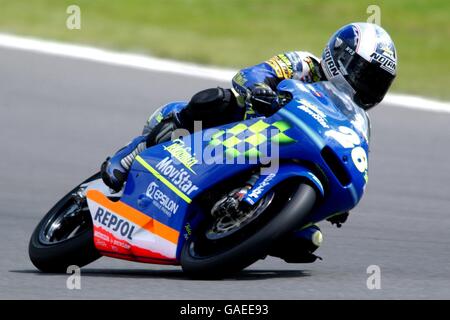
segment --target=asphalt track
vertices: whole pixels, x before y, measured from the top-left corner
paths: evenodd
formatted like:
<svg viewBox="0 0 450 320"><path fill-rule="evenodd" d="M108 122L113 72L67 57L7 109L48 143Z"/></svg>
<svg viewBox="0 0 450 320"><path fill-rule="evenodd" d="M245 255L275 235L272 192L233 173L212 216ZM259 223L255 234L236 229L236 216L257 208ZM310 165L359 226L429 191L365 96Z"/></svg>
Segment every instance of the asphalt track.
<svg viewBox="0 0 450 320"><path fill-rule="evenodd" d="M32 230L47 210L71 188L96 170L103 159L138 133L149 114L158 106L169 101L187 99L194 91L207 87L228 84L185 76L140 70L2 48L0 54L0 229L2 242L0 248L0 298L62 299L96 298L149 299L351 299L450 298L450 114L412 110L384 105L371 113L373 126L370 161L370 177L366 195L347 223L340 229L322 223L325 241L317 253L325 259L313 264L294 265L272 258L259 262L232 278L219 281L193 281L186 278L178 267L155 266L103 258L82 269L81 290L67 290L66 285L67 275L43 274L37 272L28 259L27 244ZM378 265L381 271L381 289L369 290L366 285L367 267Z"/></svg>

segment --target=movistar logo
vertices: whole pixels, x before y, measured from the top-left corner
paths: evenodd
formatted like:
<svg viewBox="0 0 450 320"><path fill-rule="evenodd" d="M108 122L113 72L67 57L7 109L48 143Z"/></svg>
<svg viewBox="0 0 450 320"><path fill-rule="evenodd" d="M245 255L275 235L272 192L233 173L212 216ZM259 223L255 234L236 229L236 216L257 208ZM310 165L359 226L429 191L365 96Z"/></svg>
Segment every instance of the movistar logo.
<svg viewBox="0 0 450 320"><path fill-rule="evenodd" d="M182 168L180 169L175 166L172 159L169 157L167 157L162 160L156 165L156 169L165 177L170 180L170 182L182 192L186 195L190 195L193 191L198 190L197 186L192 183L190 174Z"/></svg>
<svg viewBox="0 0 450 320"><path fill-rule="evenodd" d="M197 174L193 171L192 167L196 164L198 163L198 161L195 156L191 154L191 149L190 147L186 147L184 142L180 139L177 139L172 142L174 143L169 146L164 146L164 149L169 152L169 153L189 170L195 174Z"/></svg>
<svg viewBox="0 0 450 320"><path fill-rule="evenodd" d="M313 118L324 128L329 128L329 126L327 122L325 113L320 110L319 109L319 108L308 101L304 99L299 100L301 104L298 108L303 111L310 115Z"/></svg>

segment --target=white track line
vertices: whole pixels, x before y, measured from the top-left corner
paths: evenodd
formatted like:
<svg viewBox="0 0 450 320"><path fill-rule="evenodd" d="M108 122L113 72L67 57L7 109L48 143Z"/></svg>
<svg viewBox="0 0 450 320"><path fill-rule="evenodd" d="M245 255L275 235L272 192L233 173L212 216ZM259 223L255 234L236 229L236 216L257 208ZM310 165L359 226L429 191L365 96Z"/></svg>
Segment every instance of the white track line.
<svg viewBox="0 0 450 320"><path fill-rule="evenodd" d="M0 34L0 47L10 48L67 57L80 59L121 66L163 72L179 74L222 81L230 81L236 72L236 70L210 67L141 55L116 52L85 46L61 43L50 41L4 34ZM442 102L422 97L399 94L388 94L385 98L383 102L390 105L412 109L416 109L434 112L441 112L450 113L450 102Z"/></svg>

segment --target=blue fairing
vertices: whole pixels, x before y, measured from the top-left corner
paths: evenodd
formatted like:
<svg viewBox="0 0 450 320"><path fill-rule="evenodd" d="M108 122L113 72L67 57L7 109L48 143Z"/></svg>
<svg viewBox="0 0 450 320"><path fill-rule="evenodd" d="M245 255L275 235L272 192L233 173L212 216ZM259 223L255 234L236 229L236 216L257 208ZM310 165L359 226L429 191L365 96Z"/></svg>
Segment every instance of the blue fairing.
<svg viewBox="0 0 450 320"><path fill-rule="evenodd" d="M299 145L289 145L282 149L281 157L286 159L293 158L311 161L320 167L327 179L327 185L326 196L323 203L312 216L312 221L319 221L334 213L345 212L357 205L363 194L368 178L367 158L369 150L368 144L370 124L367 114L346 96L342 95L330 84L326 82L322 82L311 84L304 84L298 81L286 80L279 84L279 91L286 91L292 94L293 100L276 113L294 124L299 136L305 136ZM325 161L321 153L325 147L329 147L336 156L349 178L349 183L341 183ZM316 107L318 112L309 112L304 110L314 109ZM313 104L308 108L303 105ZM360 159L362 154L366 159Z"/></svg>
<svg viewBox="0 0 450 320"><path fill-rule="evenodd" d="M328 83L305 84L295 80L283 80L277 90L289 93L291 100L272 116L267 118L258 118L231 124L210 130L200 131L177 140L151 147L140 154L141 160L134 162L121 201L135 208L158 221L180 232L177 248L177 258L187 237L201 219L200 210L196 204L196 198L205 191L212 188L225 180L247 172L251 169L266 164L274 153L274 145L279 155L279 164L276 170L262 176L254 187L258 191L247 197L246 202L255 202L276 184L291 177L299 177L311 184L323 196L319 204L309 218L309 222L318 222L333 214L348 211L358 204L363 194L367 180L367 164L369 129L369 121L365 112L355 105ZM220 163L219 159L224 159L224 152L239 153L239 146L251 148L261 133L265 134L261 141L267 139L267 149L254 161L241 161L245 163ZM148 193L158 193L158 201L149 201ZM280 131L262 132L262 128L268 129L281 129L282 135L277 135Z"/></svg>

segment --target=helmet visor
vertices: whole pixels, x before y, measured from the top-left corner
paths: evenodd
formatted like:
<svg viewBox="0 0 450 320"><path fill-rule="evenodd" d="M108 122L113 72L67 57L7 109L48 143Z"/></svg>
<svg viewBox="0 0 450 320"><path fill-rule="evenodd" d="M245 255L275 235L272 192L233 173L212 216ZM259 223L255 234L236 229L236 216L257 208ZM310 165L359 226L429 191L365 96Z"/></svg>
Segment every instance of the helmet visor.
<svg viewBox="0 0 450 320"><path fill-rule="evenodd" d="M381 102L390 87L395 76L386 70L377 62L370 62L365 59L345 45L343 45L341 50L335 50L335 58L340 67L345 70L344 77L349 83L355 91L355 100L363 109L368 109Z"/></svg>

